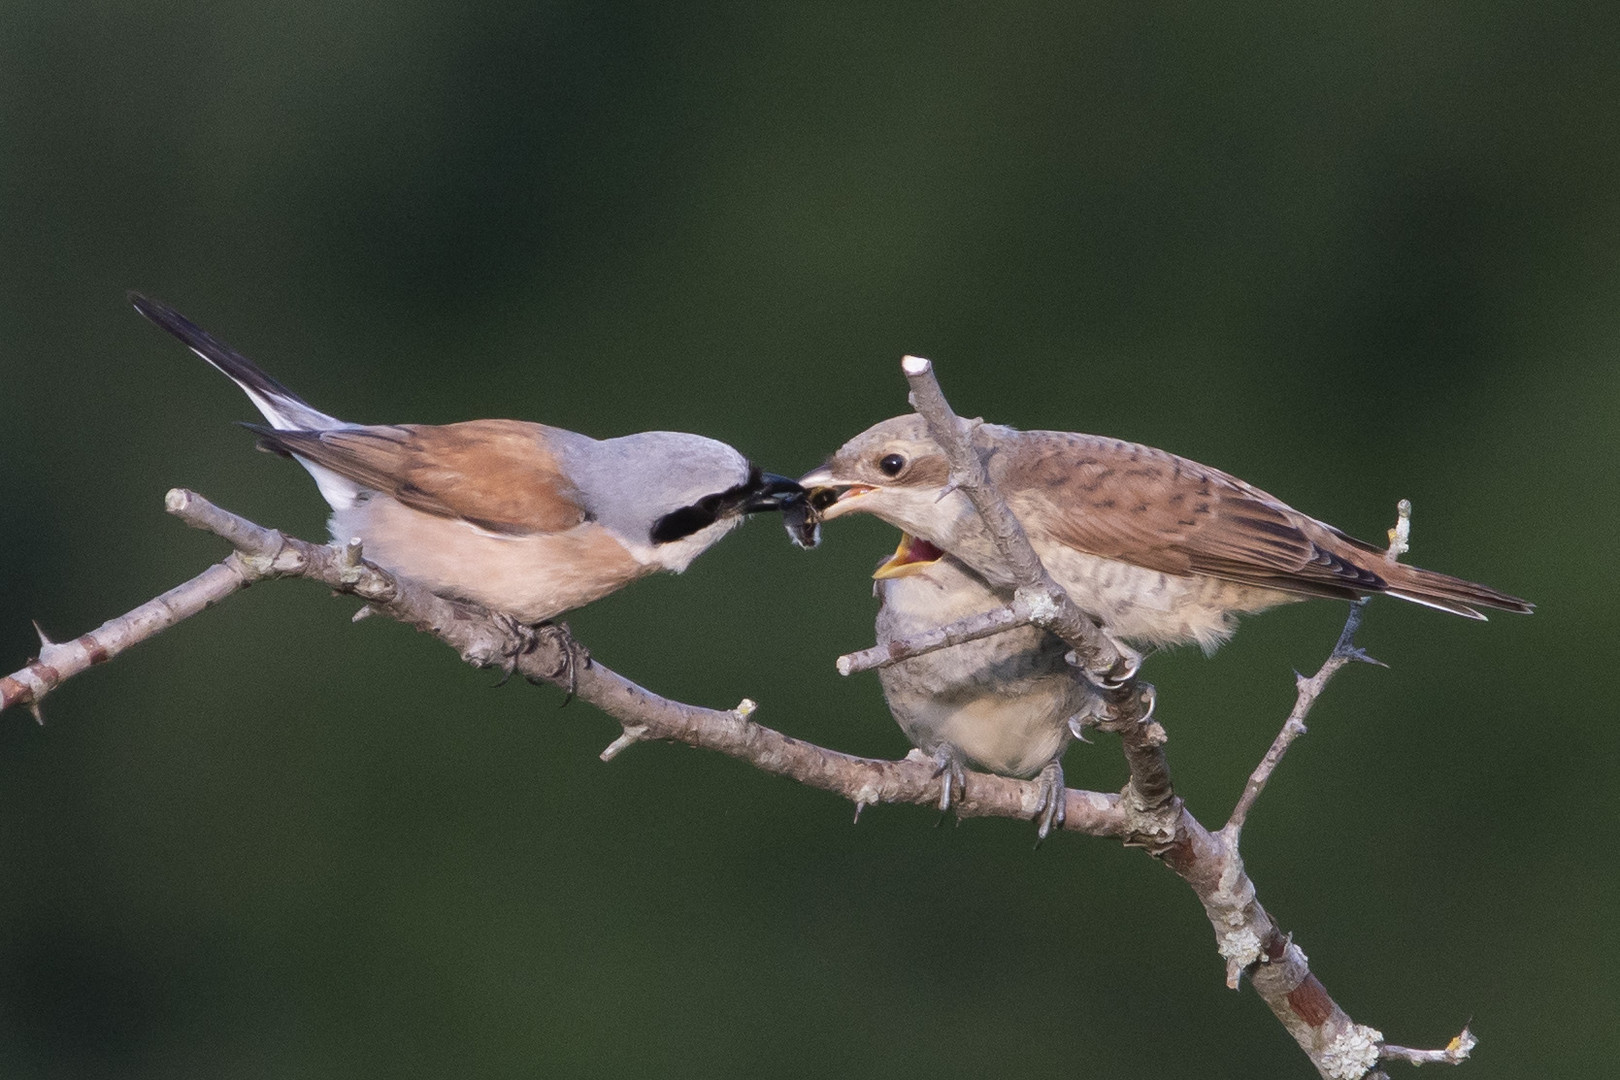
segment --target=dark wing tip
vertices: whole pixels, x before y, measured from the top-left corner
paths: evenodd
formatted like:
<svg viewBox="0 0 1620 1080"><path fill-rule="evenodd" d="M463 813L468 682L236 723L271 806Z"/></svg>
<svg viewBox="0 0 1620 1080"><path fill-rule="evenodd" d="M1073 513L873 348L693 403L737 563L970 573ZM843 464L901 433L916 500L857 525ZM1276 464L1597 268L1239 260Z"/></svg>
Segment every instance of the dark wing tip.
<svg viewBox="0 0 1620 1080"><path fill-rule="evenodd" d="M293 456L291 441L287 436L309 435L314 433L281 430L262 424L245 421L237 421L238 425L257 435L256 445L259 450L288 458Z"/></svg>

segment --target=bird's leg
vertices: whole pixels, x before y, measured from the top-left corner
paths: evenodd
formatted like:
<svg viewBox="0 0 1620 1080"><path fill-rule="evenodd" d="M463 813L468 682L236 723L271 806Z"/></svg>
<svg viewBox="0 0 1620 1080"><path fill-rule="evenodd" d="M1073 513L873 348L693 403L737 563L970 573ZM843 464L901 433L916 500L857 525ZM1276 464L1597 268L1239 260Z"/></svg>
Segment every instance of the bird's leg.
<svg viewBox="0 0 1620 1080"><path fill-rule="evenodd" d="M1066 785L1060 759L1055 758L1041 770L1038 778L1041 794L1041 801L1037 811L1038 836L1037 844L1045 840L1054 827L1061 829L1066 818Z"/></svg>
<svg viewBox="0 0 1620 1080"><path fill-rule="evenodd" d="M948 812L955 801L965 796L966 774L964 760L959 750L949 744L942 744L932 755L936 767L933 775L942 779L939 807L942 813Z"/></svg>

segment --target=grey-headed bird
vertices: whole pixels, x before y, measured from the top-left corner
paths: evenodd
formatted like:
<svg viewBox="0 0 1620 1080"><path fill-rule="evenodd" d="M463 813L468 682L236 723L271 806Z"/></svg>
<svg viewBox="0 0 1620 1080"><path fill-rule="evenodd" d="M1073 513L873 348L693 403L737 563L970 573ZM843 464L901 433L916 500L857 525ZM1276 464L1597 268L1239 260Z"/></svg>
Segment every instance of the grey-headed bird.
<svg viewBox="0 0 1620 1080"><path fill-rule="evenodd" d="M1065 657L1068 648L1056 636L1029 625L981 639L912 657L879 670L879 678L892 714L915 747L934 759L943 780L940 808L946 811L965 784L964 763L1017 779L1040 777L1042 800L1037 819L1041 839L1064 820L1064 779L1060 761L1086 709L1092 691ZM996 589L958 560L907 534L894 555L876 570L874 591L880 602L875 631L879 644L910 637L1012 603L1011 592Z"/></svg>
<svg viewBox="0 0 1620 1080"><path fill-rule="evenodd" d="M1532 604L1483 585L1385 559L1384 549L1351 537L1224 472L1157 449L1100 436L979 424L972 435L986 467L1052 577L1117 640L1159 647L1193 642L1210 652L1235 631L1235 616L1310 597L1354 598L1383 593L1479 620L1481 607L1529 613ZM1015 583L967 496L950 484L948 461L917 414L885 420L845 443L824 466L801 478L826 520L857 511L870 513L960 559L998 589Z"/></svg>
<svg viewBox="0 0 1620 1080"><path fill-rule="evenodd" d="M357 425L323 414L236 352L161 303L130 293L135 310L179 339L244 390L270 426L248 424L264 448L295 459L310 473L331 509L331 532L338 541L360 538L366 558L448 598L475 602L525 624L536 624L594 600L657 570L680 572L752 512L787 509L794 512L790 532L807 547L816 537L802 514L803 490L792 480L760 471L731 446L694 434L654 431L600 440L557 427L515 420L487 419L440 425Z"/></svg>

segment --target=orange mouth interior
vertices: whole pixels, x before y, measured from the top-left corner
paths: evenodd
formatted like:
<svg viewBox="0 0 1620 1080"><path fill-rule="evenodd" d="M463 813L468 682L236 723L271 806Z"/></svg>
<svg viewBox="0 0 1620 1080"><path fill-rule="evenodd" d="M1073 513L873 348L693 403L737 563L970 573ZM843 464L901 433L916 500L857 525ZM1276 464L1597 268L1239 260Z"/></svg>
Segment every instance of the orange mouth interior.
<svg viewBox="0 0 1620 1080"><path fill-rule="evenodd" d="M945 553L928 541L903 532L895 553L877 568L873 575L874 579L886 579L904 576L918 572L942 558Z"/></svg>

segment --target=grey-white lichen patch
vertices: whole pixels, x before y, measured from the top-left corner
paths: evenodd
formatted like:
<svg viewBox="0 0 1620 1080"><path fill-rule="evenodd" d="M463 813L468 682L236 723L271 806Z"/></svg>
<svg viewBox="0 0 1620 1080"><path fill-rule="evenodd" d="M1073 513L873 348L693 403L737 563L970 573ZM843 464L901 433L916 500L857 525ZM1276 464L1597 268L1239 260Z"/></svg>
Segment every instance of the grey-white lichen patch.
<svg viewBox="0 0 1620 1080"><path fill-rule="evenodd" d="M1320 1056L1319 1063L1324 1075L1335 1080L1355 1080L1363 1076L1377 1064L1383 1039L1382 1033L1365 1025L1353 1024L1339 1034Z"/></svg>
<svg viewBox="0 0 1620 1080"><path fill-rule="evenodd" d="M1246 926L1236 930L1229 931L1222 935L1219 946L1219 954L1231 964L1243 969L1260 961L1262 954L1260 939L1251 928Z"/></svg>
<svg viewBox="0 0 1620 1080"><path fill-rule="evenodd" d="M1015 601L1021 603L1028 612L1031 621L1039 625L1055 620L1059 613L1059 605L1046 589L1038 586L1029 588L1019 588L1015 594Z"/></svg>

